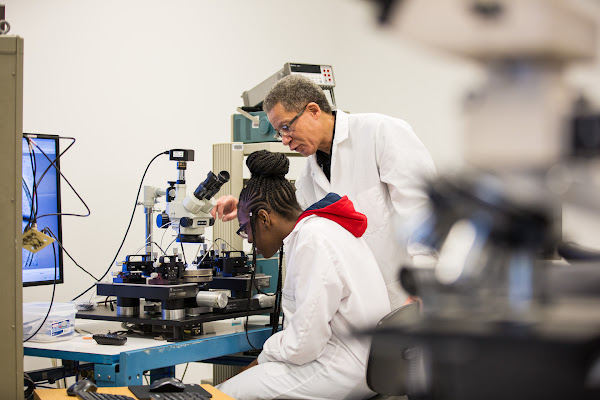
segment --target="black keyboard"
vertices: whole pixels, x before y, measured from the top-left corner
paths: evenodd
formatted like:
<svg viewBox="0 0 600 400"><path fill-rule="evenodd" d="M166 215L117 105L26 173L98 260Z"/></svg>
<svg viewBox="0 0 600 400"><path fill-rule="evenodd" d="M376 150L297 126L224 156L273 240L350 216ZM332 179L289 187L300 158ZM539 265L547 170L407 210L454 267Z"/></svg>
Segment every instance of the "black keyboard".
<svg viewBox="0 0 600 400"><path fill-rule="evenodd" d="M152 400L211 400L211 399L198 392L174 392L158 393L154 393L150 392L149 395Z"/></svg>
<svg viewBox="0 0 600 400"><path fill-rule="evenodd" d="M82 392L76 393L77 398L81 400L137 400L134 398L129 396L104 393L93 392L89 392L85 391L87 392Z"/></svg>

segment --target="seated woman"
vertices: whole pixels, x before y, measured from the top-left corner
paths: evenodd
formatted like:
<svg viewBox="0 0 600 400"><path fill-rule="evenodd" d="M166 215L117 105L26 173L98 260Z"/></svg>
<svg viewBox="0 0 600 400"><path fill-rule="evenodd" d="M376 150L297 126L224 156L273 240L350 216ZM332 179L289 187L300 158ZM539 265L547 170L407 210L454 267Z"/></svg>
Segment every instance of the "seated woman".
<svg viewBox="0 0 600 400"><path fill-rule="evenodd" d="M347 198L331 193L303 212L296 200L294 188L285 177L289 169L289 161L285 155L262 150L251 154L246 161L252 176L240 194L238 212L241 234L265 257L270 258L280 249L285 249L287 268L282 294L282 308L284 315L284 329L267 339L259 356L246 370L216 387L237 400L254 399L363 399L373 396L366 383L366 368L371 338L354 335L357 330L374 327L390 310L386 287L370 249L361 237L367 226L366 217L354 210L354 206Z"/></svg>

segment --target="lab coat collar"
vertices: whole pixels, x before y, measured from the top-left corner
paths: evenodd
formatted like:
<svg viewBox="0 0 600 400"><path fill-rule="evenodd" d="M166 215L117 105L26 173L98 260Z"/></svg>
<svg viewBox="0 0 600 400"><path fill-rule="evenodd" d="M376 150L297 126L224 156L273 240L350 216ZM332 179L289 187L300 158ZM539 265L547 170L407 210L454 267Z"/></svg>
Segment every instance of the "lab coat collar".
<svg viewBox="0 0 600 400"><path fill-rule="evenodd" d="M305 219L301 221L297 221L296 224L293 229L283 240L284 251L284 253L286 248L289 248L291 242L301 227L305 222L308 219Z"/></svg>
<svg viewBox="0 0 600 400"><path fill-rule="evenodd" d="M316 154L314 154L309 156L307 162L310 163L310 167L311 171L312 179L317 186L323 191L323 195L331 191L331 184L318 164L316 158ZM333 157L332 159L332 169L333 167Z"/></svg>
<svg viewBox="0 0 600 400"><path fill-rule="evenodd" d="M348 115L342 111L336 109L335 134L332 146L331 171L333 180L333 174L337 161L337 145L348 139L348 126L349 122ZM329 193L331 190L331 184L317 163L316 154L314 154L309 156L307 161L311 166L311 172L314 183L322 189L324 193Z"/></svg>
<svg viewBox="0 0 600 400"><path fill-rule="evenodd" d="M331 152L330 179L333 180L338 162L339 153L338 146L348 139L349 135L349 119L347 114L340 110L336 109L335 130L335 135L333 139L332 148Z"/></svg>
<svg viewBox="0 0 600 400"><path fill-rule="evenodd" d="M348 138L348 126L349 122L348 118L348 114L347 114L340 110L336 109L335 130L335 135L332 147L335 148L336 145L344 141ZM335 149L334 150L333 154L335 154Z"/></svg>

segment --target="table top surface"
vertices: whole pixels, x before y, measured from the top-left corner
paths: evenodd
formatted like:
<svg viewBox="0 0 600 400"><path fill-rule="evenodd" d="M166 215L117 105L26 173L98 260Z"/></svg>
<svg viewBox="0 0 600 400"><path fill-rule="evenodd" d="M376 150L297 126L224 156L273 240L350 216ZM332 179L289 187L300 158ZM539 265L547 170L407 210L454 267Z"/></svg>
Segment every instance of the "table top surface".
<svg viewBox="0 0 600 400"><path fill-rule="evenodd" d="M26 355L28 349L50 350L64 352L94 354L102 356L111 356L126 352L179 343L165 340L157 340L150 337L141 337L128 334L126 343L122 345L100 345L92 339L92 334L114 332L122 330L120 323L108 321L83 320L77 319L76 326L77 332L67 340L47 342L34 342L30 341L23 343ZM244 324L245 318L236 318L204 323L204 334L188 339L197 340L209 339L236 333L244 332ZM265 328L265 324L269 322L269 316L254 316L250 318L249 329Z"/></svg>
<svg viewBox="0 0 600 400"><path fill-rule="evenodd" d="M34 400L72 400L76 398L66 395L66 389L35 389ZM127 387L98 387L98 392L124 395L132 397L134 400L136 398ZM202 387L213 395L212 400L234 400L234 399L210 385L202 384L201 387Z"/></svg>

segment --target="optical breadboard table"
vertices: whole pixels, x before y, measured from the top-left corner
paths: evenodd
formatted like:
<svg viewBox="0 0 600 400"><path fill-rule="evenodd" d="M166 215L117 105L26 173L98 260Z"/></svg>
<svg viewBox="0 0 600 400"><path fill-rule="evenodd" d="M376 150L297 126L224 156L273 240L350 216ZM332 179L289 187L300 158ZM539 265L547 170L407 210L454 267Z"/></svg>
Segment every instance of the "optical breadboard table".
<svg viewBox="0 0 600 400"><path fill-rule="evenodd" d="M24 355L29 356L94 363L94 378L99 386L122 386L141 385L144 371L156 370L190 362L202 361L260 348L271 334L272 328L267 325L269 318L264 316L250 317L247 334L244 328L245 319L215 321L205 328L205 332L210 332L189 340L178 342L170 342L143 337L128 336L127 342L123 346L99 345L87 335L77 334L70 340L50 342L24 342ZM77 321L75 326L79 329L83 326L88 330L97 333L107 333L91 323L96 321Z"/></svg>
<svg viewBox="0 0 600 400"><path fill-rule="evenodd" d="M249 310L244 309L225 313L213 312L191 317L187 315L185 318L169 320L158 316L151 316L141 312L134 316L120 316L113 310L108 307L99 307L90 311L78 311L76 315L77 320L81 320L85 319L101 321L112 321L124 323L161 326L166 329L165 333L172 339L176 341L184 340L185 336L184 331L196 327L203 327L205 323L210 322L235 318L244 318L247 316L258 316L273 312L273 307Z"/></svg>

